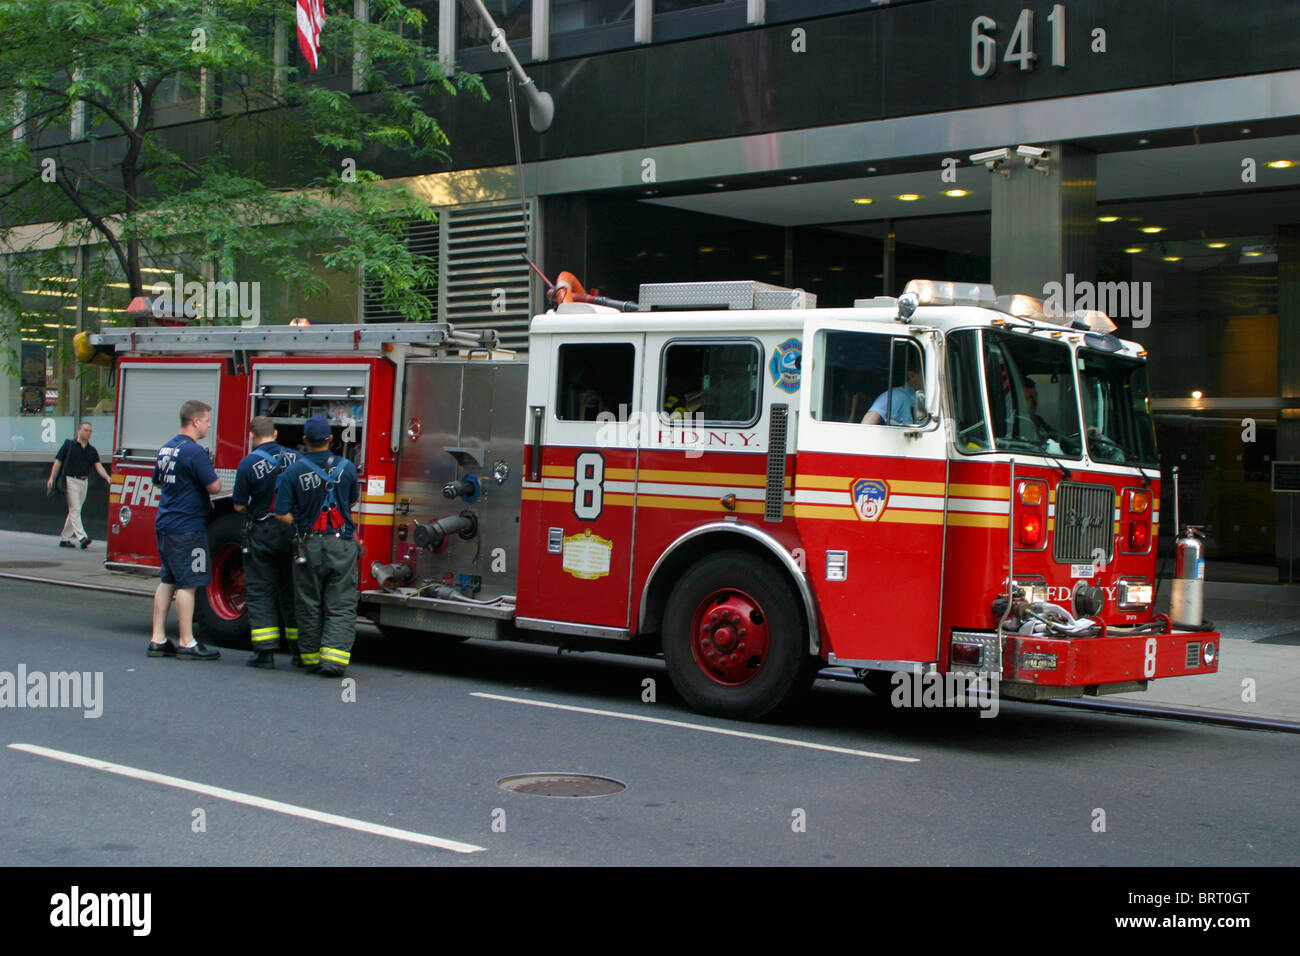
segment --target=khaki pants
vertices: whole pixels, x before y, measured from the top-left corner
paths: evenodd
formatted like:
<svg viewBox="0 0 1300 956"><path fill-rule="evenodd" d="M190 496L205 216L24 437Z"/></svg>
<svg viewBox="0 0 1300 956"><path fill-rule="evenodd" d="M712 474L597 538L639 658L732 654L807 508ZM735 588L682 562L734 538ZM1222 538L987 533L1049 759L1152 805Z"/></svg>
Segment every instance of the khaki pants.
<svg viewBox="0 0 1300 956"><path fill-rule="evenodd" d="M61 535L61 539L66 541L79 542L83 538L88 537L82 523L81 512L87 494L88 478L65 477L67 488L66 494L68 509L67 517Z"/></svg>

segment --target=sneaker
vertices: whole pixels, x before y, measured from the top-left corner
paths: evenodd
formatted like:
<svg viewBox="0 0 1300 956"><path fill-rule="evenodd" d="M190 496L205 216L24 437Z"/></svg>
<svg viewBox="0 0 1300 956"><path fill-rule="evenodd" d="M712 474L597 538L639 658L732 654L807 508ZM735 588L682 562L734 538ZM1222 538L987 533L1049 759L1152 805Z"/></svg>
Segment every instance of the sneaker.
<svg viewBox="0 0 1300 956"><path fill-rule="evenodd" d="M60 540L59 545L62 548L71 548L75 547L75 543L73 541L65 540Z"/></svg>
<svg viewBox="0 0 1300 956"><path fill-rule="evenodd" d="M92 542L92 540L88 535L81 540L80 544L80 548L83 550L87 549Z"/></svg>
<svg viewBox="0 0 1300 956"><path fill-rule="evenodd" d="M246 665L250 667L274 669L275 665L273 652L269 651L256 651L253 656L246 661Z"/></svg>
<svg viewBox="0 0 1300 956"><path fill-rule="evenodd" d="M197 642L193 645L187 647L183 645L178 645L175 653L178 660L200 660L211 661L218 660L221 656L219 651L207 648L201 642Z"/></svg>
<svg viewBox="0 0 1300 956"><path fill-rule="evenodd" d="M147 654L148 657L175 657L177 654L177 648L175 644L169 640L160 643L150 642Z"/></svg>

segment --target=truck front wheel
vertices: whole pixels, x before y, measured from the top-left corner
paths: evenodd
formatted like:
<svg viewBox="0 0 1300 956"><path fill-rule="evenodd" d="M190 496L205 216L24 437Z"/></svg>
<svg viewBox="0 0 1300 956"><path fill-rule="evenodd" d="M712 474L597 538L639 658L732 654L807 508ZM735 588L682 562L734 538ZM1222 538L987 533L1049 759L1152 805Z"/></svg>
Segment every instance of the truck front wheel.
<svg viewBox="0 0 1300 956"><path fill-rule="evenodd" d="M773 718L789 711L802 697L815 678L818 661L807 653L807 636L794 591L782 575L766 563L744 552L728 551L705 557L687 570L671 592L664 617L663 648L666 665L673 684L693 709L714 715L739 719Z"/></svg>
<svg viewBox="0 0 1300 956"><path fill-rule="evenodd" d="M242 536L242 516L231 513L217 519L208 527L208 538L211 581L209 585L196 591L194 627L196 637L206 643L229 648L250 648L251 644L245 609L245 592L241 546Z"/></svg>

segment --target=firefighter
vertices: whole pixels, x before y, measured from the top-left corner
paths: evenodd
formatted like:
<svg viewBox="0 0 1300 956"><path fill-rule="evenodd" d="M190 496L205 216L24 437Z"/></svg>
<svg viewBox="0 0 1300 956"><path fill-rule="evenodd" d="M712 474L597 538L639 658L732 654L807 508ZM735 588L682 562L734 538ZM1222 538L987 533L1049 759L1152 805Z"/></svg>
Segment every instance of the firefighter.
<svg viewBox="0 0 1300 956"><path fill-rule="evenodd" d="M356 505L359 491L357 470L350 460L330 454L331 432L327 419L313 415L304 425L305 452L281 474L277 482L274 510L278 521L294 526L294 596L299 632L299 649L303 665L319 676L340 677L348 665L354 640L358 590L358 549L351 509Z"/></svg>
<svg viewBox="0 0 1300 956"><path fill-rule="evenodd" d="M245 514L243 555L248 617L254 654L246 663L251 667L274 668L274 651L280 647L281 621L296 665L301 667L293 595L292 566L292 527L271 519L277 478L297 458L296 453L277 444L278 433L272 420L264 415L251 419L249 430L251 453L241 460L237 468L232 499L234 510Z"/></svg>

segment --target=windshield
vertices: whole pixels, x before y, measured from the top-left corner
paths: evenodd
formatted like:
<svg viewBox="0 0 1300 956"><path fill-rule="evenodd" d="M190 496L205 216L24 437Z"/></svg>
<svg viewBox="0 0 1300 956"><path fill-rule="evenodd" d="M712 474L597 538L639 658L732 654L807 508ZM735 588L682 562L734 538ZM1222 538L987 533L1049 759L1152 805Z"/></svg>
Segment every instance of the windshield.
<svg viewBox="0 0 1300 956"><path fill-rule="evenodd" d="M959 450L970 452L993 450L1025 452L1075 460L1081 459L1078 410L1070 348L1063 342L1031 335L994 330L961 330L948 335L948 360L949 382L957 423ZM982 352L985 370L983 396L981 390L977 356ZM984 399L988 401L989 423L985 422Z"/></svg>
<svg viewBox="0 0 1300 956"><path fill-rule="evenodd" d="M1080 350L1081 383L1089 454L1096 461L1159 467L1154 429L1149 406L1145 363L1101 352Z"/></svg>

